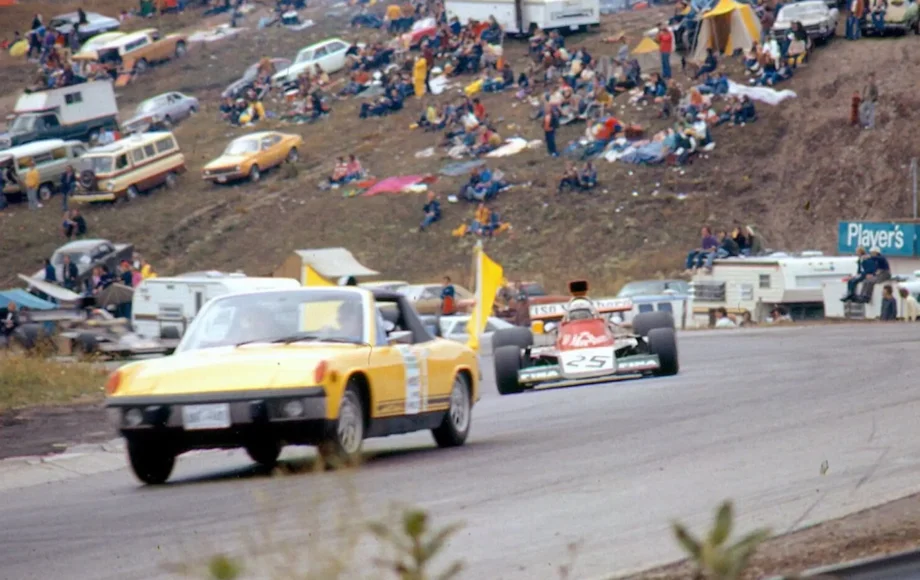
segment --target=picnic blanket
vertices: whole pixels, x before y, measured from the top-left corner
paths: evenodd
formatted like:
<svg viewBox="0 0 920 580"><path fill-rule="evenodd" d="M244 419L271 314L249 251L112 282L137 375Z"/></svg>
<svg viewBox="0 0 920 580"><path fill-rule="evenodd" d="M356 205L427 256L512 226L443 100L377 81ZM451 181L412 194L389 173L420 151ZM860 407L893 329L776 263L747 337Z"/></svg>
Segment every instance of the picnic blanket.
<svg viewBox="0 0 920 580"><path fill-rule="evenodd" d="M384 194L392 194L399 193L410 190L415 186L423 183L427 184L436 181L436 177L431 175L412 175L410 176L398 176L386 178L379 181L370 187L360 195L366 197Z"/></svg>

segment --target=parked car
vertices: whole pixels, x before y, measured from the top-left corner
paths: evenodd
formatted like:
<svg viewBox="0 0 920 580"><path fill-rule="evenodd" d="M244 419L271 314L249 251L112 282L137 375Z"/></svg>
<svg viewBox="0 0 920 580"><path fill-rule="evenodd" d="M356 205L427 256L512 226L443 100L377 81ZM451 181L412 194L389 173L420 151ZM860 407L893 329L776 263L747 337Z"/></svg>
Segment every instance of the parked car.
<svg viewBox="0 0 920 580"><path fill-rule="evenodd" d="M104 65L115 79L122 73L143 74L153 65L183 56L187 50L187 36L182 34L170 34L163 37L158 29L150 28L126 34L116 38L111 42L87 52L82 51L73 57L78 62L94 62Z"/></svg>
<svg viewBox="0 0 920 580"><path fill-rule="evenodd" d="M420 314L438 314L441 306L440 294L443 286L439 284L420 284L407 286L397 289L400 293L406 296ZM455 284L456 304L458 312L470 312L476 297L468 289Z"/></svg>
<svg viewBox="0 0 920 580"><path fill-rule="evenodd" d="M360 286L365 288L372 289L385 290L397 292L404 288L409 286L409 283L404 281L374 281L372 282L361 283Z"/></svg>
<svg viewBox="0 0 920 580"><path fill-rule="evenodd" d="M244 94L246 90L252 86L257 77L260 61L248 67L241 77L229 85L221 94L221 98L236 98ZM291 65L291 60L283 58L270 58L271 62L276 72L287 68Z"/></svg>
<svg viewBox="0 0 920 580"><path fill-rule="evenodd" d="M84 42L77 53L79 55L86 55L90 53L94 53L100 48L115 41L117 39L123 37L126 33L118 31L113 31L99 34L92 37Z"/></svg>
<svg viewBox="0 0 920 580"><path fill-rule="evenodd" d="M91 276L94 267L105 265L114 273L118 265L124 260L132 261L134 250L133 244L116 244L104 239L83 239L70 242L58 248L52 255L50 261L55 268L58 280L63 280L64 276L63 266L65 255L70 257L71 262L77 266L79 284L87 278ZM32 278L44 279L44 268L33 274Z"/></svg>
<svg viewBox="0 0 920 580"><path fill-rule="evenodd" d="M1 194L10 199L15 198L22 199L25 194L22 182L29 168L28 164L33 162L41 177L38 192L39 199L47 202L58 190L61 179L68 165L78 166L78 161L86 151L86 147L82 142L74 140L51 139L38 141L8 149L0 152L0 172L3 176L3 186Z"/></svg>
<svg viewBox="0 0 920 580"><path fill-rule="evenodd" d="M255 182L260 179L263 171L280 165L286 161L295 163L299 157L298 148L303 145L303 139L300 135L269 131L248 134L233 140L220 156L205 165L202 169L202 177L207 181L223 183L245 179Z"/></svg>
<svg viewBox="0 0 920 580"><path fill-rule="evenodd" d="M143 101L136 108L134 116L122 125L124 133L135 133L161 129L168 130L175 123L188 118L199 110L200 106L198 99L179 92L175 91L154 96Z"/></svg>
<svg viewBox="0 0 920 580"><path fill-rule="evenodd" d="M629 282L621 288L616 297L619 298L628 298L636 296L657 296L671 294L682 296L686 296L690 294L690 283L684 280L670 279L664 280L646 280Z"/></svg>
<svg viewBox="0 0 920 580"><path fill-rule="evenodd" d="M905 33L911 30L920 35L920 7L915 1L897 0L890 0L885 10L884 28L880 30L875 27L871 15L864 18L862 24L862 29L865 34L873 34L880 35L890 32Z"/></svg>
<svg viewBox="0 0 920 580"><path fill-rule="evenodd" d="M454 316L443 316L436 318L440 328L440 336L446 339L451 340L465 344L469 339L467 328L470 319L470 315L458 315ZM493 316L488 318L485 329L482 336L491 336L491 334L501 329L512 328L517 328L509 322Z"/></svg>
<svg viewBox="0 0 920 580"><path fill-rule="evenodd" d="M86 19L86 23L79 26L78 31L78 36L81 41L85 41L97 35L117 30L120 26L120 22L118 19L109 17L95 12L85 12ZM53 17L49 22L49 27L64 35L69 35L77 22L79 22L79 12L72 12Z"/></svg>
<svg viewBox="0 0 920 580"><path fill-rule="evenodd" d="M783 5L772 28L773 34L778 37L791 33L793 22L800 22L808 35L813 40L826 40L835 36L839 13L836 7L829 7L824 0L805 0L803 1Z"/></svg>
<svg viewBox="0 0 920 580"><path fill-rule="evenodd" d="M350 45L339 38L332 38L309 46L299 51L292 64L288 67L276 73L272 78L272 82L275 86L295 82L300 74L308 71L312 72L318 64L328 75L342 70L346 63L346 55Z"/></svg>

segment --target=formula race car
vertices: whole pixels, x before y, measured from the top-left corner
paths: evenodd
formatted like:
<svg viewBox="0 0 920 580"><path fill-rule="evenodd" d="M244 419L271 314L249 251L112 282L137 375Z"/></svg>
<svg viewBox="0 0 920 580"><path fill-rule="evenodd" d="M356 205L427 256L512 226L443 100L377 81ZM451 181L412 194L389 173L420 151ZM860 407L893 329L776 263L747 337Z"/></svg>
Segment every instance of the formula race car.
<svg viewBox="0 0 920 580"><path fill-rule="evenodd" d="M631 330L611 319L611 315L633 309L630 299L595 301L587 297L588 284L584 281L575 281L568 284L572 297L567 304L541 305L531 310L531 318L544 321L548 328L554 319L559 322L549 331L555 335L554 345L542 347L534 346L531 329L517 328L496 331L493 337L494 366L498 391L503 395L516 394L540 384L575 384L601 381L625 375L659 376L676 375L679 368L675 329L672 316L666 312L640 313L633 318Z"/></svg>

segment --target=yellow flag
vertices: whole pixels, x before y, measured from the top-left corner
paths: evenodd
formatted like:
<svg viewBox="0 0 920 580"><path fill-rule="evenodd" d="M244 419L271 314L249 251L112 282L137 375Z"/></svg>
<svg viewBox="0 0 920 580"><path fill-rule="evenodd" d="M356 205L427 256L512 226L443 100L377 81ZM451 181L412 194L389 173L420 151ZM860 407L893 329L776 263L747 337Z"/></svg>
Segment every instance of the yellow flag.
<svg viewBox="0 0 920 580"><path fill-rule="evenodd" d="M325 279L309 266L304 266L304 286L334 286L337 285Z"/></svg>
<svg viewBox="0 0 920 580"><path fill-rule="evenodd" d="M496 295L501 285L503 278L503 270L501 266L490 258L482 251L481 247L477 247L478 256L476 278L476 292L474 309L467 326L468 340L467 345L474 350L479 350L479 335L484 332L489 316L491 315Z"/></svg>

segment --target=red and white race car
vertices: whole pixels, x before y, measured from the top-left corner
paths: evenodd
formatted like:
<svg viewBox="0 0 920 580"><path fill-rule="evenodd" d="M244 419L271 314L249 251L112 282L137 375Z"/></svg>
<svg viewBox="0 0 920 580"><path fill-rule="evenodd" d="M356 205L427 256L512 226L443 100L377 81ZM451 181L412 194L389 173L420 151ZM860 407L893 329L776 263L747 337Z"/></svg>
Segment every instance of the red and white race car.
<svg viewBox="0 0 920 580"><path fill-rule="evenodd" d="M503 395L514 394L545 384L574 384L596 382L627 375L656 376L676 375L679 369L675 327L672 316L666 312L639 313L635 316L629 329L611 320L611 315L631 310L633 305L629 299L595 301L587 297L588 284L582 280L568 284L572 297L567 304L542 305L531 312L531 320L559 321L550 332L555 335L554 345L534 347L531 329L517 328L496 331L492 337L495 374L498 391Z"/></svg>

